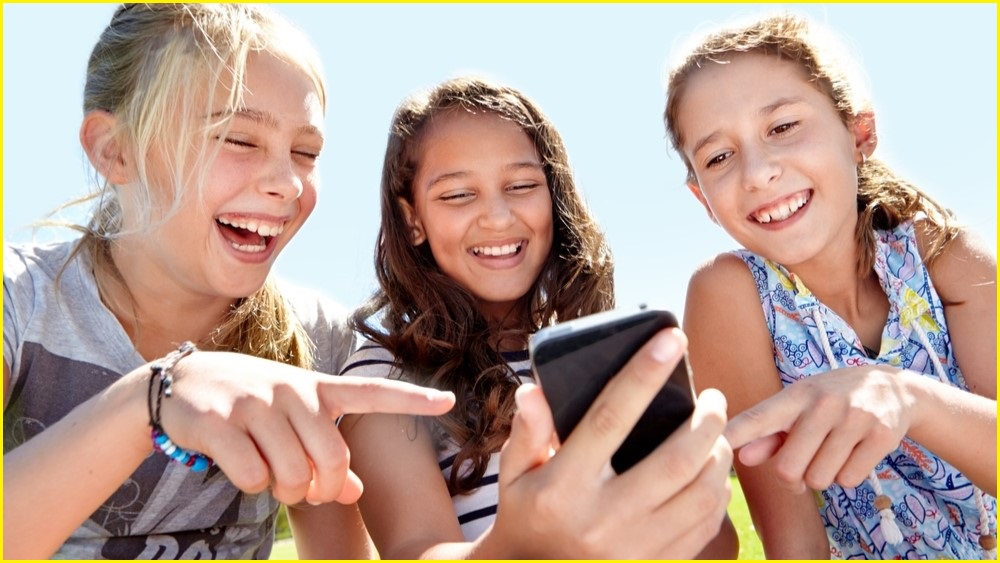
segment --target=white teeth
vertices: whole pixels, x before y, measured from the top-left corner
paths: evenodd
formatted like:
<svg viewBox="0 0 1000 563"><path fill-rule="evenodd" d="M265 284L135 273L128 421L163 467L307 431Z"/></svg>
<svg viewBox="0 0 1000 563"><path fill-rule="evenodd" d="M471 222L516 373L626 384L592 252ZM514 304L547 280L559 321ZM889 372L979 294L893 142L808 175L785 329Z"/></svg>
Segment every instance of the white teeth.
<svg viewBox="0 0 1000 563"><path fill-rule="evenodd" d="M257 253L262 252L266 249L266 245L262 243L254 245L252 244L241 244L235 243L230 241L230 245L237 250L244 252L251 253Z"/></svg>
<svg viewBox="0 0 1000 563"><path fill-rule="evenodd" d="M222 217L218 217L218 222L227 225L250 231L258 234L264 237L270 237L278 235L282 233L284 228L284 223L268 224L264 224L258 220L232 219Z"/></svg>
<svg viewBox="0 0 1000 563"><path fill-rule="evenodd" d="M497 257L511 255L515 254L520 250L523 243L486 247L474 247L472 250L475 255L480 255Z"/></svg>
<svg viewBox="0 0 1000 563"><path fill-rule="evenodd" d="M754 219L761 223L769 223L772 221L780 221L788 218L809 201L809 196L805 194L801 194L791 199L768 209L759 211L753 214Z"/></svg>

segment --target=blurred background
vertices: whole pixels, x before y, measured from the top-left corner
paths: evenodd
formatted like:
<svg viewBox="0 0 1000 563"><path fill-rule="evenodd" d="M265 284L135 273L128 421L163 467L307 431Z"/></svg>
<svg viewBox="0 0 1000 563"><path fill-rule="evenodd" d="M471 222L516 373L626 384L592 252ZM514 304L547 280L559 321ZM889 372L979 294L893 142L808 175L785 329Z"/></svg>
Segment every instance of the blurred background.
<svg viewBox="0 0 1000 563"><path fill-rule="evenodd" d="M326 147L320 161L322 184L319 205L308 223L278 260L276 272L298 284L319 289L350 308L359 304L374 288L372 256L377 227L380 168L389 121L397 104L408 94L464 72L486 75L522 89L545 109L564 137L579 184L609 238L617 260L618 301L622 307L645 303L682 313L687 279L699 262L736 246L685 189L682 161L669 150L661 120L665 75L674 49L694 31L741 16L784 7L775 4L280 4L275 7L308 32L322 53L329 86ZM839 32L858 56L867 73L878 119L879 145L875 154L948 205L996 249L997 56L996 4L857 4L791 4L783 8L817 18ZM78 139L85 65L91 48L116 6L108 4L3 4L3 235L9 241L68 237L69 231L32 231L30 225L63 202L84 193L89 188L87 167ZM80 220L86 209L62 214Z"/></svg>

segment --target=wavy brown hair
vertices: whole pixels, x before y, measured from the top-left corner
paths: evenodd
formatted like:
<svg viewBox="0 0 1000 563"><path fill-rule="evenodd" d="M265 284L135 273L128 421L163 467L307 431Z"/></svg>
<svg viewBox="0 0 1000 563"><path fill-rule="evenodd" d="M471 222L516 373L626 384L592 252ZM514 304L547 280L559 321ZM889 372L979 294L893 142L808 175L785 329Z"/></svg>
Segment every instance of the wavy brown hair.
<svg viewBox="0 0 1000 563"><path fill-rule="evenodd" d="M440 430L460 447L448 484L452 494L470 492L477 487L492 453L499 451L510 432L517 381L495 345L500 340L516 339L526 344L528 335L547 325L614 307L613 259L605 238L590 213L574 182L562 139L543 112L520 91L477 78L463 77L446 81L427 93L404 100L395 113L388 138L381 183L381 222L375 253L375 265L379 288L352 317L353 328L392 352L407 377L420 384L454 391L459 401L449 413L437 419ZM553 203L554 242L537 281L515 308L516 326L489 320L479 311L475 296L440 271L427 242L415 247L399 199L413 203L412 183L418 164L416 158L425 128L434 116L453 111L495 114L518 125L531 140L540 156ZM468 460L472 470L460 475Z"/></svg>
<svg viewBox="0 0 1000 563"><path fill-rule="evenodd" d="M682 158L687 168L689 182L696 183L692 166L681 150L684 133L677 128L677 112L689 78L703 66L724 63L731 55L739 53L755 53L778 57L800 66L817 89L829 97L845 125L850 127L856 116L872 109L856 73L856 64L847 55L844 46L826 29L802 17L789 14L776 14L742 25L713 32L688 51L685 56L669 73L664 117L667 133L673 148ZM901 177L880 160L870 158L859 167L857 200L858 218L856 238L862 251L857 264L859 275L865 275L873 269L875 257L875 230L890 229L923 213L928 220L930 243L924 260L929 264L940 255L947 243L959 233L959 227L951 212L920 189Z"/></svg>
<svg viewBox="0 0 1000 563"><path fill-rule="evenodd" d="M211 128L217 124L211 117L220 99L230 115L241 106L247 62L251 53L266 52L297 66L312 79L325 110L326 98L321 62L305 35L276 13L264 7L241 4L121 4L94 47L88 62L83 104L84 112L105 111L116 117L115 139L137 166L142 186L152 185L143 163L151 150L160 151L171 165L169 185L174 196L167 209L158 209L147 191L134 194L147 224L176 210L185 192L202 188L202 174L214 156L219 144L207 142ZM237 300L215 331L199 344L216 349L240 352L308 368L312 366L312 345L307 335L270 277L256 293ZM110 247L124 233L119 187L99 178L96 191L67 205L94 201L95 209L87 225L64 225L84 233L69 259L84 251L90 256L103 298L109 299L111 285L131 296L111 256ZM188 158L189 146L194 142L210 148L193 159ZM134 312L131 300L115 305ZM217 87L229 78L229 88Z"/></svg>

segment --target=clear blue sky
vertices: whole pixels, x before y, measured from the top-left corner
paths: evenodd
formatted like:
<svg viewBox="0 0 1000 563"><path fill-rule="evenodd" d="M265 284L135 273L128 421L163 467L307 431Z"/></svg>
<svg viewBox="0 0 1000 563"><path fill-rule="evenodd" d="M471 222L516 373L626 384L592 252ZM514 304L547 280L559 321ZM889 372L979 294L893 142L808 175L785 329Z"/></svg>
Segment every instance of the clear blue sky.
<svg viewBox="0 0 1000 563"><path fill-rule="evenodd" d="M465 71L490 76L522 89L540 104L563 134L580 187L607 233L616 255L619 304L626 306L644 302L682 312L687 277L700 262L736 245L713 223L683 186L684 167L668 150L661 121L664 74L674 46L698 28L781 5L728 4L282 4L277 8L310 34L324 57L330 92L326 146L321 161L322 186L318 210L276 263L279 275L320 290L348 306L358 305L374 287L372 252L377 228L380 167L388 125L395 106L408 94ZM861 56L874 98L880 141L876 154L945 203L996 248L997 184L997 8L995 4L787 4L790 10L815 16L840 32ZM3 4L3 231L5 240L30 240L30 224L61 203L84 192L89 182L77 136L85 61L115 7L107 4Z"/></svg>

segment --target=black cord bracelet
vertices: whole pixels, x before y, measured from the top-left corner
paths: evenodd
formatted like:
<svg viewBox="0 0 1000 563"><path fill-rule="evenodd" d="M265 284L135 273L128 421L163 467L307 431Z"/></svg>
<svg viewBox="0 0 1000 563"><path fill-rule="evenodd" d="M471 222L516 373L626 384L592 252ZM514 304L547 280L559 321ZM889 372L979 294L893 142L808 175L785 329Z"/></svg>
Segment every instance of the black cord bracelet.
<svg viewBox="0 0 1000 563"><path fill-rule="evenodd" d="M151 436L154 448L168 456L175 462L186 466L195 471L201 471L206 470L214 464L211 458L200 453L185 449L173 443L166 434L161 424L160 411L163 399L171 397L172 391L173 375L171 371L180 360L196 350L195 345L187 340L178 349L152 364L147 395L147 402L151 431Z"/></svg>

